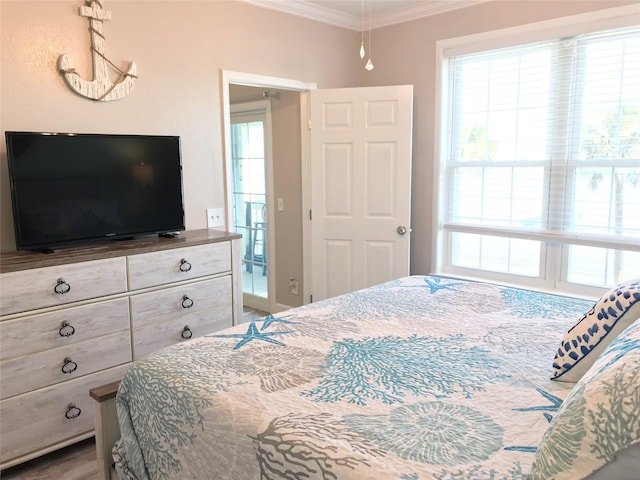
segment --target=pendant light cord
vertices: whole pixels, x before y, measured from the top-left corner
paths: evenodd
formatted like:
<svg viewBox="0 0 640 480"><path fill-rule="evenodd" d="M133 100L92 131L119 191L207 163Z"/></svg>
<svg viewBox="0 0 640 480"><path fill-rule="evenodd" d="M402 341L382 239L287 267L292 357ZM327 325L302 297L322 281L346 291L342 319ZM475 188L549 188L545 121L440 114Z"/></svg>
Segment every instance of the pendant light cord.
<svg viewBox="0 0 640 480"><path fill-rule="evenodd" d="M371 57L371 53L372 49L371 44L371 0L368 0L368 40L369 58Z"/></svg>
<svg viewBox="0 0 640 480"><path fill-rule="evenodd" d="M368 0L368 47L369 53L367 62L364 68L368 71L374 70L374 65L371 59L372 46L371 39L371 0Z"/></svg>
<svg viewBox="0 0 640 480"><path fill-rule="evenodd" d="M364 0L361 0L361 42L363 45L364 41Z"/></svg>
<svg viewBox="0 0 640 480"><path fill-rule="evenodd" d="M365 54L364 43L364 0L361 0L361 43L359 53L361 59L364 59Z"/></svg>

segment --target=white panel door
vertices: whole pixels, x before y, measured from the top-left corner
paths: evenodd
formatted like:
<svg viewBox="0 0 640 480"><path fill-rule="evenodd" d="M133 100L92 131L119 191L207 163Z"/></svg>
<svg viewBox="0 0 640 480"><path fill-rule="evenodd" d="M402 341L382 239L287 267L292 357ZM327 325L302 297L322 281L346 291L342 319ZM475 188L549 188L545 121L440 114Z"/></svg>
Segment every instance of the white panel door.
<svg viewBox="0 0 640 480"><path fill-rule="evenodd" d="M409 274L412 122L412 100L413 86L375 87L317 90L311 92L311 246L311 289L314 301L361 289Z"/></svg>

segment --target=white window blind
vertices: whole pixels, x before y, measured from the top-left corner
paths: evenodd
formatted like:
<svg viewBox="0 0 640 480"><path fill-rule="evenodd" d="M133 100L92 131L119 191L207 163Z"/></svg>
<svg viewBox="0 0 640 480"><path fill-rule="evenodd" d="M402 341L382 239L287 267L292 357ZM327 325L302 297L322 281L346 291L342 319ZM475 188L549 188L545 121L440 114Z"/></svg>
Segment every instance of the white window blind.
<svg viewBox="0 0 640 480"><path fill-rule="evenodd" d="M537 279L545 286L554 286L558 283L607 286L623 279L640 276L640 29L635 27L588 34L447 58L445 146L442 156L440 202L442 236L446 247L442 249L444 269L452 271L486 272Z"/></svg>

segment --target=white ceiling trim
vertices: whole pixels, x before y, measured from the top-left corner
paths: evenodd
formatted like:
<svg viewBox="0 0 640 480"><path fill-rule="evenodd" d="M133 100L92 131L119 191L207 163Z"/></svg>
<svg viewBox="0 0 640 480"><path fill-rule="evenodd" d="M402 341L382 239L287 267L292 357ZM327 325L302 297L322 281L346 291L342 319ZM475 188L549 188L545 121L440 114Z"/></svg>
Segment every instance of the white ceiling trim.
<svg viewBox="0 0 640 480"><path fill-rule="evenodd" d="M372 17L372 23L371 28L377 28L402 23L420 18L439 14L486 2L491 0L432 0L432 1L382 13ZM356 30L360 31L360 26L358 23ZM361 22L358 16L357 21Z"/></svg>
<svg viewBox="0 0 640 480"><path fill-rule="evenodd" d="M255 5L259 7L271 9L303 17L325 23L354 30L361 31L362 25L362 17L313 4L307 3L303 0L290 1L276 0L235 0ZM409 21L454 10L489 1L492 0L433 0L428 2L371 15L371 28L377 28ZM365 30L369 25L368 18L365 18Z"/></svg>

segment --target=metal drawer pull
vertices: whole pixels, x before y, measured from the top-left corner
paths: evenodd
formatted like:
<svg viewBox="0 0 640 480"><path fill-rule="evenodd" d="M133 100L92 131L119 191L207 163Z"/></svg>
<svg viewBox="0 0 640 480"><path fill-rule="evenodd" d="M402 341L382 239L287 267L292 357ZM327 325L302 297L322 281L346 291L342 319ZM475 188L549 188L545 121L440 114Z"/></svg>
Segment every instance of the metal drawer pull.
<svg viewBox="0 0 640 480"><path fill-rule="evenodd" d="M77 368L78 364L70 359L71 358L67 357L64 359L64 363L61 369L62 373L67 374L73 373Z"/></svg>
<svg viewBox="0 0 640 480"><path fill-rule="evenodd" d="M68 323L68 322L65 321L61 323L63 324L59 330L59 335L63 337L68 337L72 336L75 332L75 328Z"/></svg>
<svg viewBox="0 0 640 480"><path fill-rule="evenodd" d="M68 410L66 411L65 416L68 419L74 419L80 416L81 414L81 409L75 406L75 404L71 403L68 406Z"/></svg>
<svg viewBox="0 0 640 480"><path fill-rule="evenodd" d="M188 339L192 338L192 332L189 327L190 326L185 326L181 334L181 337L184 339Z"/></svg>
<svg viewBox="0 0 640 480"><path fill-rule="evenodd" d="M57 294L62 295L67 293L71 290L71 286L64 279L60 278L57 282L56 286L54 288L54 292Z"/></svg>
<svg viewBox="0 0 640 480"><path fill-rule="evenodd" d="M185 309L191 308L194 304L193 300L189 297L186 295L185 294L182 298L182 307Z"/></svg>
<svg viewBox="0 0 640 480"><path fill-rule="evenodd" d="M181 259L179 268L181 272L187 272L191 270L192 266L185 258Z"/></svg>

